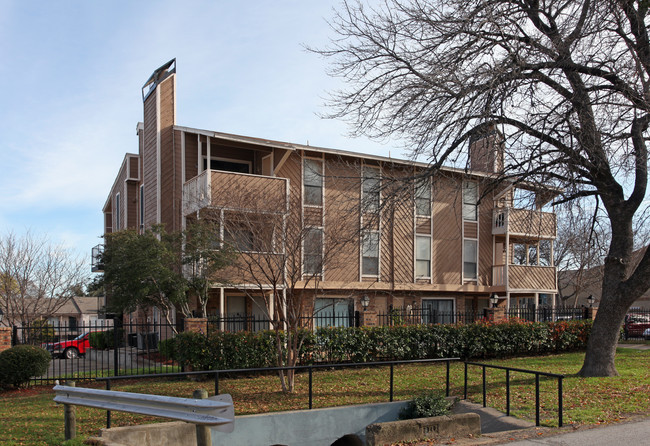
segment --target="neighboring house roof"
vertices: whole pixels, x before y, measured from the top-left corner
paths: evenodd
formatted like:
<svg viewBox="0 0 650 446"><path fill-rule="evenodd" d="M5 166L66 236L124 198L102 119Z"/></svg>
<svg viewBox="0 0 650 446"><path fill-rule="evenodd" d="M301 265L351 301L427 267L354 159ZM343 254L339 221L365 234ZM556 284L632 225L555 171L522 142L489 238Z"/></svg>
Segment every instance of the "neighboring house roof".
<svg viewBox="0 0 650 446"><path fill-rule="evenodd" d="M602 274L603 264L599 266L589 269L583 271L580 283L576 284L575 282L578 271L574 270L566 271L558 271L558 287L564 296L571 295L566 304L573 306L574 302L576 307L588 306L587 298L591 295L595 299L594 306L598 306L601 298ZM646 308L650 309L650 288L631 306L633 307ZM633 266L636 267L648 248L647 246L638 250L633 253L632 262ZM577 295L577 300L575 295L576 285L579 289Z"/></svg>

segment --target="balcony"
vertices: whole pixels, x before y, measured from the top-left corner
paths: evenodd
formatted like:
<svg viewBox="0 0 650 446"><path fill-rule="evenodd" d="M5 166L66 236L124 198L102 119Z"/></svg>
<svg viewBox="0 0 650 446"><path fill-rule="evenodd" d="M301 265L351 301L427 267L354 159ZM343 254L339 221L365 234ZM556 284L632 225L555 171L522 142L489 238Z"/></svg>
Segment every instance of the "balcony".
<svg viewBox="0 0 650 446"><path fill-rule="evenodd" d="M550 239L556 237L556 214L525 209L505 208L495 209L493 213L493 222L492 235L503 235L507 234L535 238L545 238Z"/></svg>
<svg viewBox="0 0 650 446"><path fill-rule="evenodd" d="M556 290L556 267L512 265L508 265L507 274L507 285L509 290Z"/></svg>
<svg viewBox="0 0 650 446"><path fill-rule="evenodd" d="M188 215L206 208L261 213L287 214L289 205L288 194L289 194L288 179L275 177L211 170L207 170L183 184L183 215Z"/></svg>
<svg viewBox="0 0 650 446"><path fill-rule="evenodd" d="M91 255L91 272L103 272L104 270L103 258L102 257L104 250L104 244L99 244L92 248Z"/></svg>

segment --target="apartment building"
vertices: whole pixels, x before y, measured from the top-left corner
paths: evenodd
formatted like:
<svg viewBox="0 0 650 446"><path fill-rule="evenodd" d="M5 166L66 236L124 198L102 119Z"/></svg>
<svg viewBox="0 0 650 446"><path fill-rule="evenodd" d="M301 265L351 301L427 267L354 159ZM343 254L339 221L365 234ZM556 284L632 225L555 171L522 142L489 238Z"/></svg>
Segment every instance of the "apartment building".
<svg viewBox="0 0 650 446"><path fill-rule="evenodd" d="M547 190L520 189L508 184L492 188L491 181L504 163L497 132L469 144L469 171L447 167L428 177L427 164L186 127L176 124L176 65L174 59L156 70L143 86L144 120L137 125L138 153L127 153L103 208L105 234L129 228L142 230L163 223L167 231L180 231L195 219L210 218L218 223L223 241L237 248L250 264L229 267L227 282L213 282L208 312L224 315L270 316L277 310L279 288L270 283L282 278L285 293L288 283L308 300L299 310L305 314L361 310L366 314L386 313L391 308L426 308L442 312L480 311L489 306L489 297L497 295L499 307L552 305L557 291L556 269L553 264L553 241L556 235L556 214L544 211L554 195ZM524 192L528 204L519 206L518 193Z"/></svg>

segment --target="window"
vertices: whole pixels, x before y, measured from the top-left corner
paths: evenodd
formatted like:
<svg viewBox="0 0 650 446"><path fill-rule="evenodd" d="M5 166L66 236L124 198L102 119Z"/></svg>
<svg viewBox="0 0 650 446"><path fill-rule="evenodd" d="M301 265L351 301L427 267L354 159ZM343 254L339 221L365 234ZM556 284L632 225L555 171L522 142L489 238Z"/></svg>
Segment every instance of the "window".
<svg viewBox="0 0 650 446"><path fill-rule="evenodd" d="M115 205L116 225L116 229L118 232L121 228L121 221L120 223L121 218L120 197L120 193L117 193L115 199Z"/></svg>
<svg viewBox="0 0 650 446"><path fill-rule="evenodd" d="M362 275L366 275L379 276L379 232L366 232L362 238Z"/></svg>
<svg viewBox="0 0 650 446"><path fill-rule="evenodd" d="M303 250L303 273L313 275L322 273L322 257L323 235L322 229L316 228L308 228L304 239Z"/></svg>
<svg viewBox="0 0 650 446"><path fill-rule="evenodd" d="M541 240L539 243L539 266L552 266L551 255L551 240Z"/></svg>
<svg viewBox="0 0 650 446"><path fill-rule="evenodd" d="M463 278L466 280L477 280L477 240L468 240L464 240L463 255Z"/></svg>
<svg viewBox="0 0 650 446"><path fill-rule="evenodd" d="M303 200L305 205L311 205L322 206L323 179L322 174L322 162L319 160L305 158L304 161L303 182L304 190L304 196Z"/></svg>
<svg viewBox="0 0 650 446"><path fill-rule="evenodd" d="M144 229L144 185L141 185L140 188L140 230Z"/></svg>
<svg viewBox="0 0 650 446"><path fill-rule="evenodd" d="M522 243L513 243L513 253L512 264L517 265L527 265L526 254L526 245Z"/></svg>
<svg viewBox="0 0 650 446"><path fill-rule="evenodd" d="M364 212L378 212L380 205L380 188L381 182L379 169L374 167L364 166L363 170L362 193L362 204Z"/></svg>
<svg viewBox="0 0 650 446"><path fill-rule="evenodd" d="M240 173L250 173L251 167L250 162L245 161L227 160L211 158L210 163L210 169L215 170L231 172ZM203 169L206 170L207 168L207 158L203 158Z"/></svg>
<svg viewBox="0 0 650 446"><path fill-rule="evenodd" d="M463 219L467 220L476 221L477 219L478 188L478 183L471 181L465 181L463 184Z"/></svg>
<svg viewBox="0 0 650 446"><path fill-rule="evenodd" d="M537 265L538 263L538 249L537 245L528 245L528 265Z"/></svg>
<svg viewBox="0 0 650 446"><path fill-rule="evenodd" d="M329 326L340 327L347 327L354 326L354 305L352 299L318 298L316 298L314 306L314 318L316 327L325 327Z"/></svg>
<svg viewBox="0 0 650 446"><path fill-rule="evenodd" d="M235 223L227 223L224 233L224 240L226 244L242 252L254 251L253 236L253 232L244 225L239 225Z"/></svg>
<svg viewBox="0 0 650 446"><path fill-rule="evenodd" d="M431 265L431 236L416 236L416 265L415 270L416 274L416 278L426 278L430 277Z"/></svg>
<svg viewBox="0 0 650 446"><path fill-rule="evenodd" d="M431 216L431 184L429 178L426 178L417 182L416 181L415 192L415 197L416 215L421 216Z"/></svg>
<svg viewBox="0 0 650 446"><path fill-rule="evenodd" d="M425 324L447 324L456 322L455 320L454 307L454 303L453 299L422 299L422 322Z"/></svg>

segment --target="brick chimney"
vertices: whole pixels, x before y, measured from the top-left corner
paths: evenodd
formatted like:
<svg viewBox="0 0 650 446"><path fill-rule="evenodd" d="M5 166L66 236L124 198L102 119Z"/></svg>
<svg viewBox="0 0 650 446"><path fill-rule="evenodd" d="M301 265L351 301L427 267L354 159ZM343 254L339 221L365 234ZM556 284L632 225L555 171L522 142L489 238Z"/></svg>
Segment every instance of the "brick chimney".
<svg viewBox="0 0 650 446"><path fill-rule="evenodd" d="M476 134L470 138L469 147L469 170L491 173L498 173L503 170L504 164L503 137L497 129L495 125L491 125L485 132Z"/></svg>

